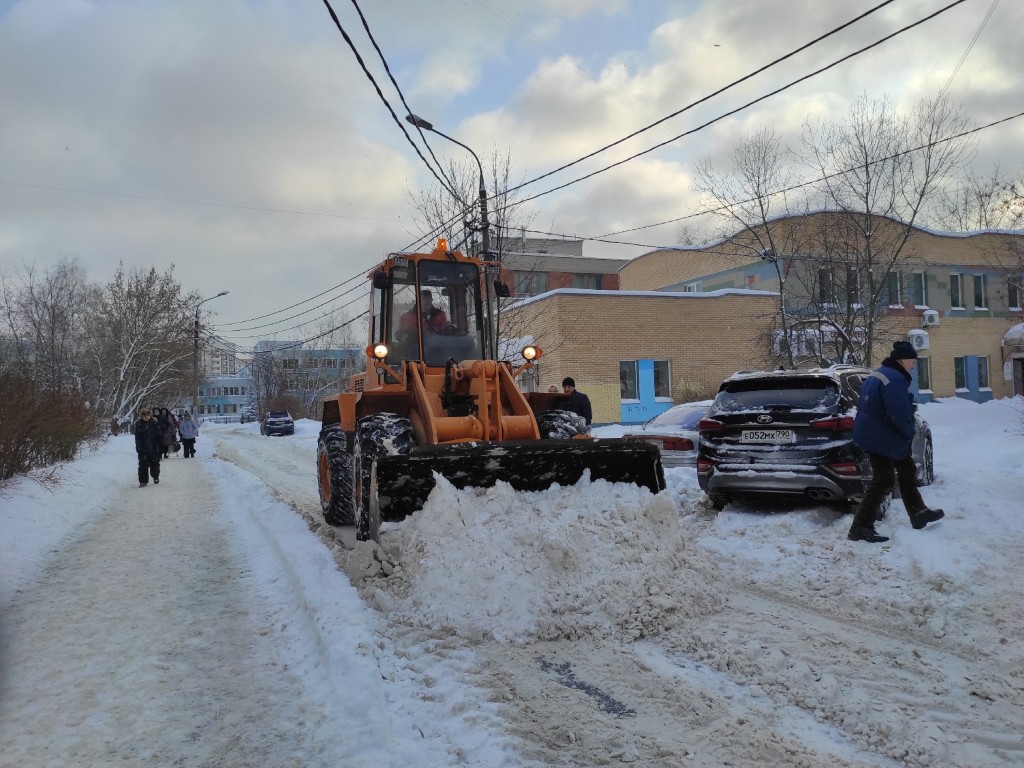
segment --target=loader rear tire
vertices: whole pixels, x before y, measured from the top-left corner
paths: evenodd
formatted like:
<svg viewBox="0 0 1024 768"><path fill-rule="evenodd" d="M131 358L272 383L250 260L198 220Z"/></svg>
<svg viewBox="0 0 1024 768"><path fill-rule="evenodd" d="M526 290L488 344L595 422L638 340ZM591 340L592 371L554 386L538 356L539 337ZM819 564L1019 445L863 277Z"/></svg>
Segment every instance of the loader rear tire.
<svg viewBox="0 0 1024 768"><path fill-rule="evenodd" d="M564 410L552 410L537 414L537 421L540 434L542 439L570 439L578 435L589 433L590 429L584 418L575 412Z"/></svg>
<svg viewBox="0 0 1024 768"><path fill-rule="evenodd" d="M352 436L342 431L340 425L332 425L322 429L318 441L318 459L317 466L320 501L325 521L330 525L352 525L354 521L352 444Z"/></svg>
<svg viewBox="0 0 1024 768"><path fill-rule="evenodd" d="M379 518L371 526L371 512L376 509L375 488L372 482L372 469L376 458L396 454L408 454L415 442L410 421L389 412L364 417L357 422L353 448L354 492L354 509L357 539L363 541L378 536Z"/></svg>

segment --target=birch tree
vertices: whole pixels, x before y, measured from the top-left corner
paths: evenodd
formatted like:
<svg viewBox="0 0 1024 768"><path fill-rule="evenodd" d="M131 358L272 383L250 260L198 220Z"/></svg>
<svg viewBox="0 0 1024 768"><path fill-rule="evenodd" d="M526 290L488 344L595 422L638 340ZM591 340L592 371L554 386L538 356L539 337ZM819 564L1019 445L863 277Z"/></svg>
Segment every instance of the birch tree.
<svg viewBox="0 0 1024 768"><path fill-rule="evenodd" d="M126 270L122 263L112 281L98 290L88 310L87 346L83 363L89 388L106 414L118 424L129 422L142 405L157 406L174 403L185 398L190 388L192 370L194 309L199 300L198 293L185 294L173 276L173 266L161 274L151 267L148 271L135 268Z"/></svg>
<svg viewBox="0 0 1024 768"><path fill-rule="evenodd" d="M730 168L719 170L708 160L699 161L695 169L695 190L703 196L702 202L720 222L719 233L722 240L735 247L739 253L768 262L774 269L779 293L777 319L779 329L778 344L773 356L791 368L795 365L794 346L790 326L792 322L791 311L786 302L786 282L794 257L798 258L802 239L796 236L797 230L786 218L802 206L787 190L794 185L794 155L773 130L763 128L741 140L734 149Z"/></svg>
<svg viewBox="0 0 1024 768"><path fill-rule="evenodd" d="M948 139L965 131L968 119L947 96L921 101L908 116L898 113L887 99L872 100L862 95L842 121L805 122L803 135L804 161L820 179L815 188L820 206L839 213L814 245L819 268L803 271L805 293L836 340L839 360L871 364L875 337L886 314L892 274L905 261L904 252L919 217L940 193L940 185L959 174L969 160L973 144L971 138Z"/></svg>

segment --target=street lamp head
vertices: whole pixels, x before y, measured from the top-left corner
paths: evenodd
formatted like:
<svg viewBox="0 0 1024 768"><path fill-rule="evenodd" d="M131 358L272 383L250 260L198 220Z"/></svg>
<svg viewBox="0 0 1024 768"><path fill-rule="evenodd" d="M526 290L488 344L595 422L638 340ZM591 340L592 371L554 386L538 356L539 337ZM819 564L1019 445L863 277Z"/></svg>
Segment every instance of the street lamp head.
<svg viewBox="0 0 1024 768"><path fill-rule="evenodd" d="M431 123L415 115L410 113L405 118L407 122L417 127L429 131L434 129Z"/></svg>
<svg viewBox="0 0 1024 768"><path fill-rule="evenodd" d="M230 292L228 290L224 290L216 295L214 298L226 295Z"/></svg>

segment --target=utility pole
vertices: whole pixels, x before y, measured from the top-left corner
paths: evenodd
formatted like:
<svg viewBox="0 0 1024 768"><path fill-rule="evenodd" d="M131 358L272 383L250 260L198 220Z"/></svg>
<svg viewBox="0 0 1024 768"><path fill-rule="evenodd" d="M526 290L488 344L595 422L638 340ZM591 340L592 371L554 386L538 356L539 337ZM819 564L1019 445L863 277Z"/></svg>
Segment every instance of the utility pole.
<svg viewBox="0 0 1024 768"><path fill-rule="evenodd" d="M202 300L196 305L194 323L194 337L192 383L193 396L192 401L192 416L198 419L199 388L198 379L198 363L200 320L200 309L201 305L216 298L226 295L230 292L226 290L211 297Z"/></svg>

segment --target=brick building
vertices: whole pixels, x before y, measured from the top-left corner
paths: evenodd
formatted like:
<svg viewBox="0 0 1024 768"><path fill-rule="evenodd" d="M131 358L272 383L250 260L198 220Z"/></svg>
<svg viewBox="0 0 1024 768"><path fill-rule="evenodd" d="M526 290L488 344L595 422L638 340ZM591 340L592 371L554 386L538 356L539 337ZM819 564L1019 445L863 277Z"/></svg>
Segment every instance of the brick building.
<svg viewBox="0 0 1024 768"><path fill-rule="evenodd" d="M632 260L619 272L622 289L698 292L737 288L780 290L775 260L786 279L787 316L811 320L821 317L821 309L846 301L854 309L871 294L884 305L884 326L876 335L883 354L892 340L907 338L918 347L919 359L914 385L920 402L939 397L957 396L980 401L1023 393L1024 347L1003 341L1009 329L1022 321L1022 274L1024 270L1024 232L991 231L952 233L912 228L894 269L870 275L850 266L857 263L853 238L843 241L842 234L848 223L843 214L819 212L772 221L765 227L742 231L722 242L696 248L658 249ZM873 235L880 245L889 246L907 230L902 224L880 217L873 217ZM779 254L766 251L767 227ZM846 262L827 257L838 249L846 253Z"/></svg>

